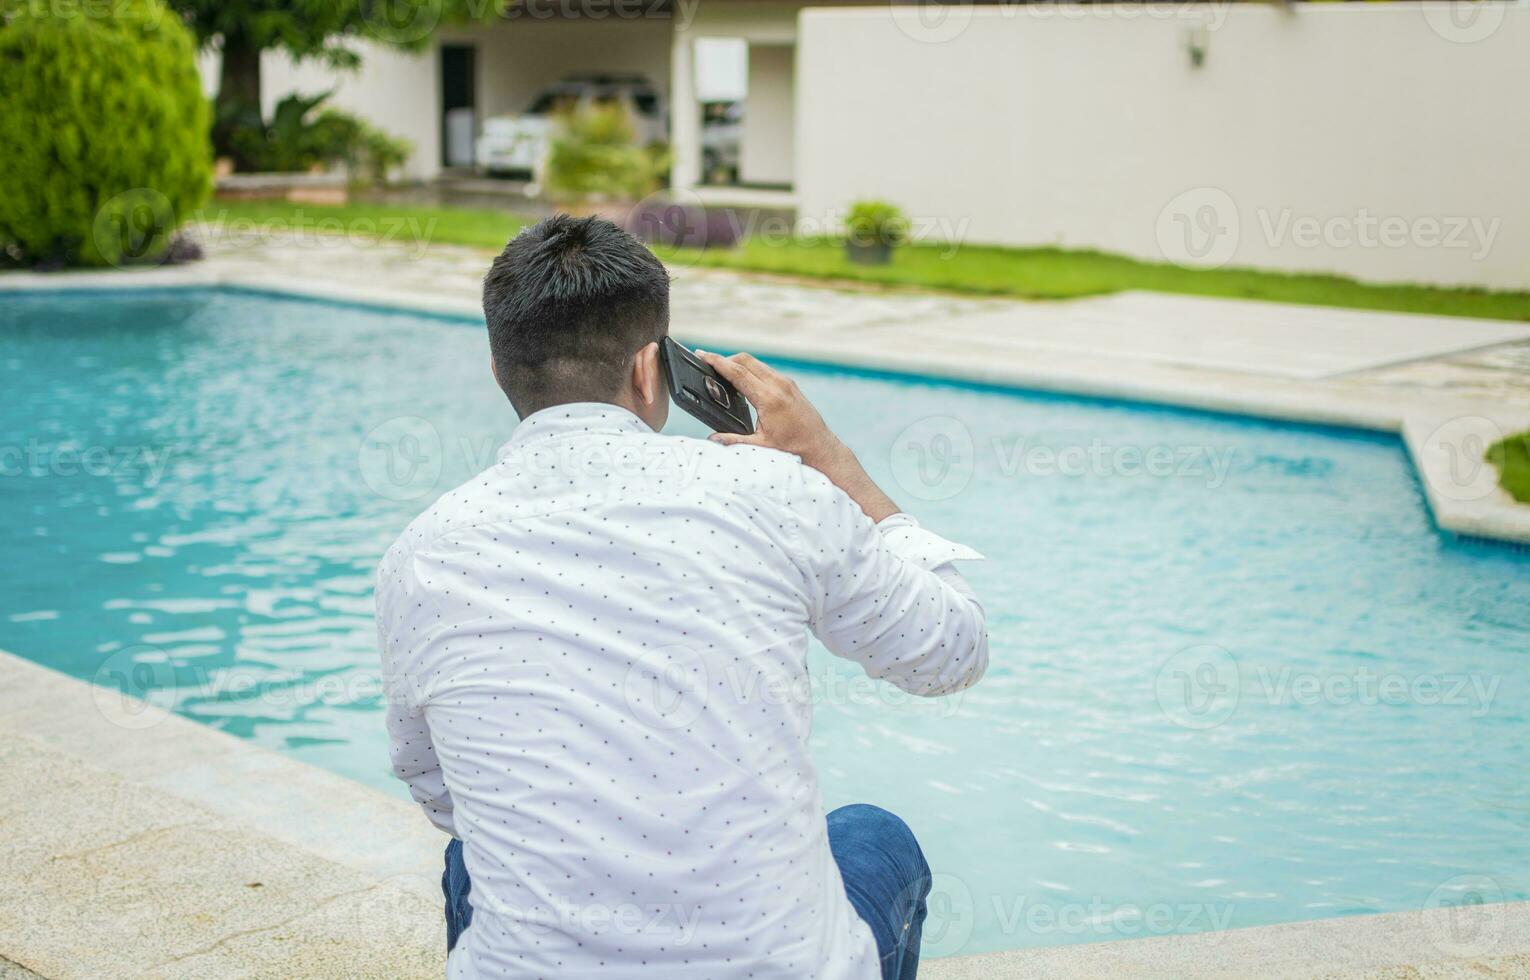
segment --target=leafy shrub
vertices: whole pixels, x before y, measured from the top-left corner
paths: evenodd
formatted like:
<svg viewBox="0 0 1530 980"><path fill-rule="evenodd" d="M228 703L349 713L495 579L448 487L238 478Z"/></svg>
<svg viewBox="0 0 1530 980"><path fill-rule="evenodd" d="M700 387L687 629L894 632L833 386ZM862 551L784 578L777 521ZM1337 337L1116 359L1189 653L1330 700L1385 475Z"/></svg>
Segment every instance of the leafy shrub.
<svg viewBox="0 0 1530 980"><path fill-rule="evenodd" d="M895 247L907 240L910 224L908 219L898 207L887 202L872 200L862 200L851 204L845 223L847 239L851 244L862 245L880 244Z"/></svg>
<svg viewBox="0 0 1530 980"><path fill-rule="evenodd" d="M395 137L356 116L334 109L325 109L314 122L315 142L324 147L331 160L337 159L345 164L352 179L377 184L385 183L389 171L404 164L413 150L412 141L399 137Z"/></svg>
<svg viewBox="0 0 1530 980"><path fill-rule="evenodd" d="M0 166L0 250L11 262L115 265L160 258L181 221L204 202L211 188L209 119L190 34L157 0L117 0L104 4L42 4L19 0L0 0Z"/></svg>
<svg viewBox="0 0 1530 980"><path fill-rule="evenodd" d="M1520 503L1530 504L1530 431L1509 436L1495 443L1487 450L1486 459L1498 470L1500 486Z"/></svg>
<svg viewBox="0 0 1530 980"><path fill-rule="evenodd" d="M632 122L623 106L586 104L558 116L547 160L545 181L550 195L559 200L603 199L608 200L633 200L643 197L657 188L668 163L668 151L661 145L642 147L636 144Z"/></svg>
<svg viewBox="0 0 1530 980"><path fill-rule="evenodd" d="M250 107L236 106L220 116L219 124L243 169L277 172L303 171L343 162L354 179L382 184L389 170L405 162L413 148L409 141L392 136L354 115L330 107L314 113L332 94L328 92L315 96L289 95L276 105L269 125Z"/></svg>

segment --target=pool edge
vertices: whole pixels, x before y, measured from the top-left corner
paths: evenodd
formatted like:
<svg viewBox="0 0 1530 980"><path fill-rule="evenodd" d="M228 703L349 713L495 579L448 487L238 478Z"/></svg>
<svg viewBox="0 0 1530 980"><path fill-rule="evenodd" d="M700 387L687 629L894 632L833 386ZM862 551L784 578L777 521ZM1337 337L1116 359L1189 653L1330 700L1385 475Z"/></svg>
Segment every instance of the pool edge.
<svg viewBox="0 0 1530 980"><path fill-rule="evenodd" d="M1498 486L1482 486L1474 475L1464 483L1455 460L1470 457L1483 427L1460 423L1481 420L1502 435L1530 429L1530 412L1479 401L1447 399L1423 407L1405 400L1378 401L1373 394L1246 376L1232 381L1209 375L1143 375L1135 379L1102 373L1028 368L1024 363L988 364L955 348L933 358L929 353L867 350L863 345L781 336L759 331L717 333L685 330L686 340L725 350L747 347L757 353L819 365L967 383L1020 392L1048 393L1186 409L1279 422L1372 431L1397 436L1412 463L1436 529L1461 537L1530 546L1530 507L1518 503ZM205 267L187 266L154 269L43 273L15 272L0 276L0 293L163 288L217 288L482 322L477 303L382 287L362 289L332 283L223 272Z"/></svg>
<svg viewBox="0 0 1530 980"><path fill-rule="evenodd" d="M350 780L0 650L0 727L5 751L47 757L66 785L39 790L28 767L0 766L0 782L10 798L36 799L48 833L37 835L38 814L10 812L0 818L0 834L11 840L17 824L31 823L27 850L31 862L78 869L65 876L29 873L12 862L0 868L0 890L34 910L97 900L102 883L78 871L93 871L109 881L126 867L141 878L131 893L144 908L115 904L99 928L83 930L73 917L47 914L0 919L0 957L50 980L86 975L103 960L154 972L171 961L184 968L188 956L161 942L141 924L197 916L196 963L201 975L215 976L311 959L309 929L325 929L325 959L289 976L323 976L342 957L387 947L390 977L440 977L444 971L437 879L443 838L410 804ZM924 961L925 980L1115 976L1175 977L1445 976L1482 966L1530 969L1530 901L1473 906L1479 928L1462 948L1451 908L1331 919L1203 933L1016 950ZM260 907L236 903L265 865L324 869L288 883L281 899L301 913L292 919L265 924ZM191 889L181 860L144 861L131 852L154 837L212 848ZM218 892L227 902L209 910L206 891ZM221 851L256 856L242 865ZM100 801L115 800L107 820Z"/></svg>

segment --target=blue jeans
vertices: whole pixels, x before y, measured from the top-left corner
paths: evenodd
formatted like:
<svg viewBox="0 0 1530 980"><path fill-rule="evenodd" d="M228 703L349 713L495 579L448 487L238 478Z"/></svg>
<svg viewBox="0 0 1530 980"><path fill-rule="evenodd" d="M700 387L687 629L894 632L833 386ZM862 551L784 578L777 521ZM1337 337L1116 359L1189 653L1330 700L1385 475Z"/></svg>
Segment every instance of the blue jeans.
<svg viewBox="0 0 1530 980"><path fill-rule="evenodd" d="M914 980L917 973L922 927L926 914L926 899L931 886L931 873L913 833L901 819L887 811L868 804L852 804L832 811L826 819L831 852L840 870L849 901L873 933L879 953L883 980ZM442 886L444 891L448 951L454 948L462 932L471 925L472 909L469 899L471 882L462 857L462 843L454 839L446 849Z"/></svg>

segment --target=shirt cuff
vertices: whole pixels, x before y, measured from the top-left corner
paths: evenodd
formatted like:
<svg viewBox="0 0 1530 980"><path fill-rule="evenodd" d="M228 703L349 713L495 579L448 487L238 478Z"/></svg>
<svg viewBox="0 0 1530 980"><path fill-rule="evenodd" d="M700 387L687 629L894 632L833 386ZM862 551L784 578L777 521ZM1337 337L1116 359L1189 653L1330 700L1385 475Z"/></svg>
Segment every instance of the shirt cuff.
<svg viewBox="0 0 1530 980"><path fill-rule="evenodd" d="M956 560L982 560L985 556L970 547L950 541L920 526L915 518L905 513L897 513L884 518L876 526L888 548L904 559L928 570L932 570Z"/></svg>

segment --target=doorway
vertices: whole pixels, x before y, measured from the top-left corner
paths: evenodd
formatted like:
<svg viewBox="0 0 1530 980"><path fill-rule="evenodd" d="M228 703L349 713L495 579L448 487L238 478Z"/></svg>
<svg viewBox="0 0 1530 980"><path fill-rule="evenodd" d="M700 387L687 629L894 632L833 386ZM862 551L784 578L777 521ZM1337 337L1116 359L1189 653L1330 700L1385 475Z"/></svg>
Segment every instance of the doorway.
<svg viewBox="0 0 1530 980"><path fill-rule="evenodd" d="M442 130L441 134L442 164L445 168L464 169L473 167L477 122L476 118L475 49L472 45L454 44L443 44L440 50L442 106Z"/></svg>

